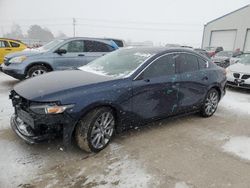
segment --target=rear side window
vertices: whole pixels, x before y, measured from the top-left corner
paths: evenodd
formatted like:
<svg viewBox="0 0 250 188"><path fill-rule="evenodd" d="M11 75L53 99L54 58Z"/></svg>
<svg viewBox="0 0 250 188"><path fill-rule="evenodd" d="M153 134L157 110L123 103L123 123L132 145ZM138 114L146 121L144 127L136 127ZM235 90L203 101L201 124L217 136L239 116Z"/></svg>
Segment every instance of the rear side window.
<svg viewBox="0 0 250 188"><path fill-rule="evenodd" d="M196 71L199 70L199 65L197 57L193 55L189 54L178 54L175 56L176 64L177 64L179 73L183 73Z"/></svg>
<svg viewBox="0 0 250 188"><path fill-rule="evenodd" d="M204 69L208 68L208 62L200 58L198 58L199 66L200 69Z"/></svg>
<svg viewBox="0 0 250 188"><path fill-rule="evenodd" d="M79 40L80 41L71 41L62 46L60 49L64 49L69 53L77 53L84 52L84 45L83 41Z"/></svg>
<svg viewBox="0 0 250 188"><path fill-rule="evenodd" d="M109 52L114 51L114 48L111 46L107 44L101 42L95 41L86 40L85 42L84 40L85 48L85 52Z"/></svg>
<svg viewBox="0 0 250 188"><path fill-rule="evenodd" d="M174 55L168 55L161 57L155 61L145 70L143 74L144 78L150 78L162 76L166 76L175 74L175 64Z"/></svg>
<svg viewBox="0 0 250 188"><path fill-rule="evenodd" d="M3 40L0 40L0 48L10 47L8 42Z"/></svg>
<svg viewBox="0 0 250 188"><path fill-rule="evenodd" d="M123 41L114 39L113 40L117 45L119 47L124 47Z"/></svg>
<svg viewBox="0 0 250 188"><path fill-rule="evenodd" d="M14 47L20 47L20 44L16 43L17 42L12 42L10 41L11 48L12 47L16 48Z"/></svg>

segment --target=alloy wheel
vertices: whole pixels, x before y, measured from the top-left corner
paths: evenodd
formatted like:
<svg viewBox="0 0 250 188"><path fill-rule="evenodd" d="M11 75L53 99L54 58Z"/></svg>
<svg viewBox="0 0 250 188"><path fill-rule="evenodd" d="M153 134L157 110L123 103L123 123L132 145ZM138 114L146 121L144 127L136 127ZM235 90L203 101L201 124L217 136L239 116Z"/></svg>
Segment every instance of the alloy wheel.
<svg viewBox="0 0 250 188"><path fill-rule="evenodd" d="M218 104L219 99L218 94L216 91L214 91L210 93L209 94L206 99L205 104L205 113L210 116L211 115L216 111Z"/></svg>
<svg viewBox="0 0 250 188"><path fill-rule="evenodd" d="M104 147L110 140L112 136L114 130L115 120L113 114L110 112L104 112L97 118L92 129L91 134L91 143L94 148L99 149Z"/></svg>

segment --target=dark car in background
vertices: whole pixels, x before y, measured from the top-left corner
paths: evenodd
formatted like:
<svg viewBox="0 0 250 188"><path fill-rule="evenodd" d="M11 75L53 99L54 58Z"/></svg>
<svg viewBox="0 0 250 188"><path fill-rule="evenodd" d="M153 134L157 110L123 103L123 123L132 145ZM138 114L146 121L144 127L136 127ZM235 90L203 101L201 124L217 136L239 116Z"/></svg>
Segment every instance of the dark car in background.
<svg viewBox="0 0 250 188"><path fill-rule="evenodd" d="M113 40L92 38L75 37L77 38L57 39L41 47L36 49L32 49L7 55L4 59L4 63L2 65L2 71L7 74L17 79L24 79L29 77L33 77L49 72L59 70L75 69L76 68L87 64L95 59L115 50L119 48Z"/></svg>
<svg viewBox="0 0 250 188"><path fill-rule="evenodd" d="M205 47L204 50L206 50L209 54L210 57L212 57L219 52L224 50L223 47Z"/></svg>
<svg viewBox="0 0 250 188"><path fill-rule="evenodd" d="M76 141L77 145L82 149L86 151L98 152L107 146L115 132L120 132L127 129L132 126L136 126L159 119L182 114L198 112L204 117L211 117L215 112L219 102L225 93L225 89L226 79L225 70L215 65L208 59L192 50L182 48L178 49L159 47L153 47L133 48L132 47L118 50L95 60L77 70L61 71L54 72L31 79L26 80L16 85L12 91L10 97L12 100L15 112L11 119L11 125L16 134L27 142L32 143L41 141L50 138L56 134L63 135L64 144L68 145L73 137Z"/></svg>
<svg viewBox="0 0 250 188"><path fill-rule="evenodd" d="M222 51L217 53L212 57L212 61L216 64L221 67L226 68L230 65L230 59L235 56L236 52L230 51Z"/></svg>

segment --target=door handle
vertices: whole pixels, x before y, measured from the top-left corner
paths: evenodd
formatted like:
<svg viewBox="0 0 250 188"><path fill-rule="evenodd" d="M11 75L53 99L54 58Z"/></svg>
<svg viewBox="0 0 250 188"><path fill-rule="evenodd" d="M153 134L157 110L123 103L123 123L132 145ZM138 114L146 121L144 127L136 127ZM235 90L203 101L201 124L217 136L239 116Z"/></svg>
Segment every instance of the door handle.
<svg viewBox="0 0 250 188"><path fill-rule="evenodd" d="M208 77L206 76L201 79L204 81L208 80Z"/></svg>
<svg viewBox="0 0 250 188"><path fill-rule="evenodd" d="M150 79L144 79L144 81L148 83L149 81L150 83Z"/></svg>
<svg viewBox="0 0 250 188"><path fill-rule="evenodd" d="M83 54L78 54L78 56L86 56Z"/></svg>
<svg viewBox="0 0 250 188"><path fill-rule="evenodd" d="M4 49L7 51L11 51L11 49Z"/></svg>

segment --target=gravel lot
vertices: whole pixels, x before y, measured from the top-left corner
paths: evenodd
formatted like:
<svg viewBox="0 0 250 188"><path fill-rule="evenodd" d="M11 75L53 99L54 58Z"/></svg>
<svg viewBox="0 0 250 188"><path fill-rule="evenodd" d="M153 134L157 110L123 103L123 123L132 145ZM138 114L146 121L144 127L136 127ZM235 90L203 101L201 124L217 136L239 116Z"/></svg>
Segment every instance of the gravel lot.
<svg viewBox="0 0 250 188"><path fill-rule="evenodd" d="M23 188L36 187L108 187L122 187L126 188L135 187L194 188L213 187L217 188L232 187L242 188L249 187L250 183L250 92L243 90L228 89L226 96L222 100L216 113L213 117L206 119L194 115L155 122L142 128L137 128L117 136L105 150L97 154L87 154L74 147L67 152L63 151L60 139L49 143L44 143L37 145L27 145L10 129L9 120L13 110L7 93L18 81L0 73L0 187L19 187Z"/></svg>

